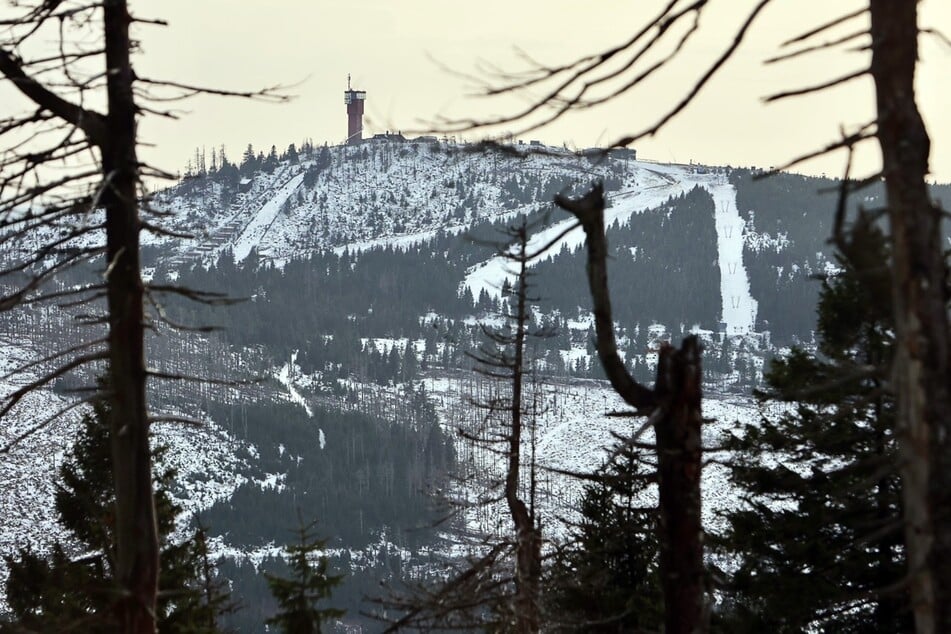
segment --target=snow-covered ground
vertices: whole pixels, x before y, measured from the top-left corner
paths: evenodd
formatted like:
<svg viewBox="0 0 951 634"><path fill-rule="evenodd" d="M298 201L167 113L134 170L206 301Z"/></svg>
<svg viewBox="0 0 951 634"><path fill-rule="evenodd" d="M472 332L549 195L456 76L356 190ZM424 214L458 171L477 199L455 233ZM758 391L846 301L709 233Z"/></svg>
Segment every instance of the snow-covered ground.
<svg viewBox="0 0 951 634"><path fill-rule="evenodd" d="M644 423L644 418L630 419L606 416L608 412L629 409L605 382L587 380L543 385L536 434L536 453L539 465L539 503L547 527L557 533L565 529L556 519L577 519L577 507L583 491L584 481L551 470L590 474L602 464L607 454L605 449L614 443L612 432L623 434L637 432ZM708 447L721 446L724 434L760 417L758 406L747 396L719 394L708 396L703 403L703 415L712 420L703 430L704 445ZM426 389L437 405L443 424L450 429L472 425L474 421L459 417L473 414L471 410L459 406L468 399L473 388L471 379L456 377L431 377L425 380ZM712 463L703 471L703 520L707 530L718 531L725 527L719 513L736 508L742 501L729 484L727 469ZM478 533L492 533L499 530L508 530L508 517L501 502L484 508L473 508L464 514L469 530ZM477 451L460 439L458 452L462 468L473 464L486 473L481 482L488 483L501 474L503 466L499 456ZM472 503L485 493L473 488L458 493ZM653 432L647 429L640 438L645 442L653 441ZM475 412L476 417L484 416L484 412ZM522 456L529 455L526 447Z"/></svg>
<svg viewBox="0 0 951 634"><path fill-rule="evenodd" d="M282 366L277 372L275 377L287 390L291 401L302 405L309 417L313 417L313 413L311 408L299 391L294 387L294 379L301 374L299 365L297 363L297 354L296 350L292 355L290 361Z"/></svg>
<svg viewBox="0 0 951 634"><path fill-rule="evenodd" d="M610 205L605 211L605 227L625 223L631 215L657 207L673 196L683 194L697 184L686 169L672 166L664 172L659 172L656 165L634 162L631 176L620 191L607 195ZM573 218L566 218L532 235L527 244L527 253L535 253L551 242L551 247L533 261L532 265L545 260L565 248L575 250L585 242L584 232ZM503 256L497 256L471 268L462 284L476 300L484 290L490 297L499 298L504 279L513 282L516 276L510 260Z"/></svg>
<svg viewBox="0 0 951 634"><path fill-rule="evenodd" d="M47 552L53 541L61 537L64 531L57 521L54 505L55 484L59 469L71 449L82 415L87 410L83 407L69 408L76 398L45 388L29 392L0 424L0 497L0 555L12 555L20 548L29 548L38 553ZM247 455L245 448L211 420L200 427L175 423L155 423L153 441L167 447L163 464L177 471L176 487L171 493L184 509L181 521L223 499L228 499L244 479L238 472ZM0 337L0 377L38 356L28 345ZM0 395L7 395L34 379L35 375L29 370L11 377L0 379ZM164 411L170 417L196 418L196 413ZM6 567L0 563L0 589L6 577Z"/></svg>
<svg viewBox="0 0 951 634"><path fill-rule="evenodd" d="M171 190L158 196L155 206L175 212L179 230L191 230L200 237L173 246L181 263L192 257L212 258L230 249L239 263L254 250L277 264L323 247L354 253L373 248L409 249L441 233L462 234L478 221L509 219L541 209L548 199L512 206L505 189L506 179L579 185L611 175L622 179L617 190L608 194L610 205L605 212L606 227L627 222L632 214L644 212L699 185L714 197L719 265L721 273L721 319L730 336L754 333L758 304L751 294L742 250L748 232L736 206L736 193L723 174L698 166L634 160L595 164L554 147L518 158L473 150L464 144L376 143L360 147L330 147L331 163L305 185L305 175L315 169L316 154L296 164L283 163L272 173L260 172L253 176L249 189L226 211L214 202L220 193L218 185L182 196ZM514 280L510 262L499 255L471 267L461 285L476 300L483 291L498 298L504 279ZM567 216L530 237L529 252L553 241L545 255L578 248L584 241L583 231Z"/></svg>
<svg viewBox="0 0 951 634"><path fill-rule="evenodd" d="M631 216L657 207L672 197L680 195L699 185L709 192L715 203L718 259L721 275L721 318L729 335L742 335L754 333L758 302L751 296L748 275L743 259L744 223L737 210L735 189L722 174L699 172L693 167L636 162L632 179L621 191L609 196L610 205L605 211L605 226L609 232L611 226L625 223ZM503 256L496 256L471 268L462 284L476 300L484 290L490 297L499 298L504 280L514 283L516 275L511 261ZM552 244L550 249L529 264L537 264L566 247L572 251L584 243L583 231L573 219L565 219L533 235L529 240L527 251L532 254L548 243Z"/></svg>
<svg viewBox="0 0 951 634"><path fill-rule="evenodd" d="M454 148L408 144L371 151L369 160L358 159L359 148L334 148L335 159L310 188L303 183L314 159L255 175L252 188L226 209L214 206L214 190L205 198L171 195L158 201L158 206L177 213L184 230L196 229L197 238L166 245L182 262L195 254L210 258L230 249L239 263L254 250L275 262L323 248L359 250L384 246L406 249L432 238L439 232L461 233L478 221L507 219L539 210L540 202L520 204L504 197L501 175L543 174L577 183L604 177L605 170L578 159L543 155L525 157L499 166L500 159ZM67 397L49 389L30 394L0 429L0 448L47 416L52 422L0 456L0 555L27 545L42 552L59 532L52 506L54 476L73 440L80 411L52 416L68 405ZM688 166L625 161L620 189L611 194L605 222L610 227L700 185L714 198L721 283L722 318L729 334L752 334L758 305L751 296L743 255L744 226L736 207L736 191L722 176ZM543 469L542 504L551 518L573 515L583 483L550 470L589 472L600 466L613 431L624 432L643 421L606 417L605 412L625 407L604 383L577 380L544 387L536 450ZM168 462L180 472L177 496L190 514L227 497L246 479L238 473L244 460L253 460L255 448L241 445L211 421L202 429L171 424L156 426L157 440L169 446ZM475 380L471 377L430 375L424 382L447 430L480 418L468 402ZM704 400L704 414L715 420L704 431L705 442L712 447L739 421L754 421L759 413L747 397L720 395ZM711 466L704 472L704 521L710 530L719 528L717 513L740 502L729 487L723 467ZM294 356L279 362L273 373L289 398L310 413L318 377L304 375ZM471 268L462 284L476 299L483 290L497 297L504 279L514 277L504 258L492 258ZM566 217L532 237L530 251L554 240L550 253L581 247L585 235ZM17 364L37 356L24 345L0 341L0 377ZM466 514L472 529L485 532L495 531L506 518L496 507ZM393 347L404 351L408 340L378 338L362 342L386 353ZM496 456L471 454L487 475L499 470ZM283 486L282 474L265 474L254 483L264 488ZM402 399L399 388L365 385L385 399ZM464 182L478 204L463 210L459 184ZM569 328L587 330L591 316L581 315L569 322ZM15 390L18 382L0 379L0 395ZM587 355L582 349L562 351L566 361ZM325 447L325 434L315 426L311 440ZM411 343L421 353L423 339ZM151 236L155 245L167 238ZM469 450L460 444L460 457Z"/></svg>

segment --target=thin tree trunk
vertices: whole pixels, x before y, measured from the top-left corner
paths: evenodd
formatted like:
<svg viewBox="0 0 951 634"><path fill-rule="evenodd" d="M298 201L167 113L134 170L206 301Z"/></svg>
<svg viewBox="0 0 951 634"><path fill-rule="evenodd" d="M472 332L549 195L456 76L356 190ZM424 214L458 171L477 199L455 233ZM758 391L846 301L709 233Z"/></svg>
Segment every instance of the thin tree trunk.
<svg viewBox="0 0 951 634"><path fill-rule="evenodd" d="M540 540L534 524L534 519L519 496L520 456L522 425L522 397L524 374L524 351L527 317L527 292L525 250L527 242L527 231L524 224L517 229L520 248L519 271L516 294L516 328L514 344L514 358L512 368L512 395L510 411L511 427L509 438L508 461L505 484L505 498L516 529L516 595L514 599L516 630L520 634L528 634L538 632L540 625L538 606L539 581L541 569L540 562Z"/></svg>
<svg viewBox="0 0 951 634"><path fill-rule="evenodd" d="M109 135L102 148L105 187L102 199L106 212L107 266L111 390L113 397L111 433L116 502L115 532L116 544L116 579L120 596L116 604L116 615L123 633L154 633L159 563L159 548L153 496L149 427L146 404L146 375L144 345L143 286L140 276L138 205L137 201L138 163L136 152L136 110L133 93L134 76L130 62L129 16L125 0L105 0L103 4L108 107L107 124Z"/></svg>
<svg viewBox="0 0 951 634"><path fill-rule="evenodd" d="M951 528L947 514L951 504L951 381L949 374L949 340L944 256L941 247L941 215L930 199L925 178L928 171L930 140L915 102L914 79L918 55L917 1L871 0L872 74L876 87L879 143L882 153L893 259L893 296L897 342L893 378L898 405L897 422L912 606L917 633L951 632Z"/></svg>

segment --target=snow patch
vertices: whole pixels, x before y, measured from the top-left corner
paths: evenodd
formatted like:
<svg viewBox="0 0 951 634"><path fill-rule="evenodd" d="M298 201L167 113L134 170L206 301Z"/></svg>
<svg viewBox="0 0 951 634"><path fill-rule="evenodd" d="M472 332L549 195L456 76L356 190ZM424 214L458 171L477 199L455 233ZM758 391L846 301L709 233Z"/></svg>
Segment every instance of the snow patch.
<svg viewBox="0 0 951 634"><path fill-rule="evenodd" d="M277 380L287 389L290 396L291 401L300 404L305 410L309 418L313 416L313 412L305 397L294 387L294 379L301 374L300 366L295 363L298 355L298 351L294 351L291 356L290 362L281 367L276 376Z"/></svg>

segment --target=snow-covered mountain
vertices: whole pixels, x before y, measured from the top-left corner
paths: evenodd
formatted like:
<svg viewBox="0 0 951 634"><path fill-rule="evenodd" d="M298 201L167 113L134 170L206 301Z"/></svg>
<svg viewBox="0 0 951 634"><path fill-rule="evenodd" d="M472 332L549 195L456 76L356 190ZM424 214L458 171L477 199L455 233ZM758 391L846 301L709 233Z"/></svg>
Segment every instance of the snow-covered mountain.
<svg viewBox="0 0 951 634"><path fill-rule="evenodd" d="M182 333L160 325L149 345L150 362L161 369L187 369L206 376L263 376L268 380L242 389L207 386L157 387L152 406L167 414L186 413L209 421L204 428L158 426L159 435L180 474L179 497L212 524L220 552L236 557L227 572L249 596L263 593L248 566L266 565L297 507L325 519L337 556L365 582L416 568L425 557L451 551L452 534L413 532L424 520L425 490L447 466L488 483L496 466L492 457L455 436L455 429L479 422L470 400L494 388L473 378L466 353L479 345L479 323L498 323L502 287L514 277L506 267L497 229L526 218L533 226L532 246L554 243L532 266L539 299L532 312L536 324L555 327L559 334L532 352L545 379L536 445L542 464L571 472L596 469L620 420L604 415L619 404L600 378L590 345L591 325L583 276L582 231L550 203L556 192L582 192L596 180L606 184L612 281L622 353L637 377L650 381L658 343L695 331L704 340L710 441L760 414L747 394L768 358L790 344L810 341L817 285L809 275L827 270L832 262L825 243L835 198L816 194L830 182L792 175L757 181L751 171L636 160L631 151L579 152L528 144L502 147L392 138L353 146L291 148L264 158L248 151L242 166L218 159L212 173L193 174L150 198L167 232L144 234L146 276L251 298L228 311L173 302L167 307L177 321L226 325L223 333ZM76 412L58 417L0 458L1 552L28 544L40 550L57 531L50 507L53 479L75 428ZM54 309L0 320L3 368L47 355L73 333L69 310ZM0 435L3 444L67 405L67 380L31 396ZM569 516L581 490L577 482L554 476L546 480L542 496L552 517ZM705 474L707 524L716 529L715 511L737 503L721 468ZM464 513L464 528L482 533L497 530L504 516L484 508ZM1 379L8 392L29 379L21 376ZM479 496L477 490L454 490L454 497Z"/></svg>
<svg viewBox="0 0 951 634"><path fill-rule="evenodd" d="M744 239L751 237L737 208L735 187L730 184L724 171L698 166L664 164L635 160L631 151L578 154L557 148L518 145L501 149L434 141L417 142L388 140L314 151L243 178L236 193L214 177L195 177L154 197L155 208L174 213L176 231L189 231L196 237L169 244L174 266L196 261L209 262L228 252L240 263L254 250L258 256L278 263L326 248L357 251L390 245L404 247L424 242L440 231L460 233L483 221L505 221L549 206L554 193L604 180L610 185L607 224L625 224L631 215L654 207L695 187L705 188L716 204L716 240L721 271L722 320L730 334L753 333L757 306L751 295L743 257ZM497 297L505 276L499 256L473 268L463 283L477 299L482 289ZM573 220L565 217L535 234L530 247L537 247L564 233L551 250L576 249L584 242L580 227L564 234Z"/></svg>

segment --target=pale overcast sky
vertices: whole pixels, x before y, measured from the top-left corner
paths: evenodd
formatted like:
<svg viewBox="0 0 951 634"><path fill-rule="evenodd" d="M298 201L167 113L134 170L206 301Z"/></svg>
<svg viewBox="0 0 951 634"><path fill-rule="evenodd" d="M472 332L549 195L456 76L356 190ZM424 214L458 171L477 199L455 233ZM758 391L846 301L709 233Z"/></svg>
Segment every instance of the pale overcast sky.
<svg viewBox="0 0 951 634"><path fill-rule="evenodd" d="M168 170L181 169L196 146L226 145L231 158L238 158L248 142L265 151L273 144L280 150L309 136L317 143L342 141L347 129L342 93L351 72L355 88L367 90L366 132L415 129L441 115L463 117L511 113L522 101L472 97L474 85L440 67L478 74L481 63L514 70L525 68L515 55L516 47L540 61L554 65L623 41L644 21L657 1L485 0L164 0L159 3L137 0L132 6L143 16L168 19L169 28L139 27L144 52L135 61L138 74L234 89L290 84L297 98L288 104L272 105L215 97L198 97L183 106L190 111L178 122L150 120L143 124L144 140L157 144L145 156ZM784 39L864 4L859 0L773 0L734 59L686 112L656 137L635 143L641 157L667 161L773 166L837 138L840 125L855 126L873 118L871 80L864 78L820 95L765 106L761 98L772 93L824 81L860 68L866 61L866 53L830 51L769 67L762 65ZM681 61L648 84L598 110L569 115L557 123L525 137L581 147L607 143L644 127L674 102L725 44L753 0L719 0L707 8L698 38L683 53ZM922 36L922 64L918 80L919 99L933 140L932 172L939 181L951 180L951 46L932 36ZM924 0L921 24L951 33L951 1ZM802 167L802 171L838 174L844 165L844 154ZM873 144L869 144L859 166L862 172L873 172L879 159ZM858 21L834 32L841 36L862 24Z"/></svg>

